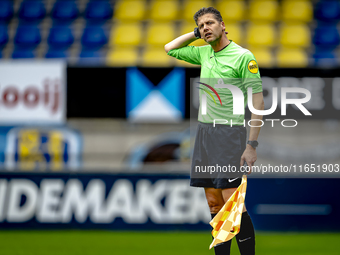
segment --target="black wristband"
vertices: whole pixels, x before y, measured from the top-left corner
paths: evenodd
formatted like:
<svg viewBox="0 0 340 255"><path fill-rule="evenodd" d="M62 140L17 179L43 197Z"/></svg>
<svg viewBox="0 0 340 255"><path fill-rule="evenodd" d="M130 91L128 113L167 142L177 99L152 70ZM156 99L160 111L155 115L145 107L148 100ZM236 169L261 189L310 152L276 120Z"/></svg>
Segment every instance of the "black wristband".
<svg viewBox="0 0 340 255"><path fill-rule="evenodd" d="M247 144L250 144L255 150L256 148L257 146L258 148L258 143L259 145L258 141L248 141Z"/></svg>
<svg viewBox="0 0 340 255"><path fill-rule="evenodd" d="M194 34L197 39L200 39L201 37L200 32L197 26L194 30Z"/></svg>

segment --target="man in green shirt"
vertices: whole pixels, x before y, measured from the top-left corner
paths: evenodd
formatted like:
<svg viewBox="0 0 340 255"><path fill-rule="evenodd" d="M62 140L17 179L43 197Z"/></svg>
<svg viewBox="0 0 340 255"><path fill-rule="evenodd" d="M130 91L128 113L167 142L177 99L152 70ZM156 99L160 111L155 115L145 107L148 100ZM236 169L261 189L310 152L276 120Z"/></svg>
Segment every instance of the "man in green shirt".
<svg viewBox="0 0 340 255"><path fill-rule="evenodd" d="M240 168L245 162L251 167L257 159L256 148L258 144L257 140L260 130L262 116L252 114L252 120L248 141L246 146L246 133L243 114L233 114L233 95L229 90L216 86L221 80L223 84L232 84L242 91L244 98L244 107L247 101L247 88L252 87L252 100L254 108L258 110L264 110L264 105L262 91L262 84L256 59L250 51L241 47L226 37L225 26L219 11L212 7L200 9L194 16L197 27L194 32L184 34L165 45L165 50L169 55L193 64L201 65L200 94L200 105L205 101L208 111L203 111L200 106L198 124L192 163L190 186L204 187L207 200L212 217L214 217L233 193L241 182L240 174L237 178L230 178L230 176L219 173L212 174L208 177L200 178L196 170L199 165L211 165L215 164ZM241 230L236 237L241 255L255 254L255 236L253 224L249 215L244 207L241 224ZM230 254L231 240L215 247L215 255ZM210 45L199 47L187 46L199 38L203 39ZM219 125L215 125L216 119L225 120Z"/></svg>

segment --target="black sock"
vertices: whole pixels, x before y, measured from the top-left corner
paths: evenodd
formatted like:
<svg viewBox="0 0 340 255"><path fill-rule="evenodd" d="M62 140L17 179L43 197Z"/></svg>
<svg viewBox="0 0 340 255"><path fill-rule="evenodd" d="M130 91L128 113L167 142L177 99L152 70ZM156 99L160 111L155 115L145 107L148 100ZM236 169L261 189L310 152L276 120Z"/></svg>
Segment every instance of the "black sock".
<svg viewBox="0 0 340 255"><path fill-rule="evenodd" d="M254 255L255 253L255 233L253 224L248 212L243 212L241 222L241 227L240 231L236 236L236 238L240 252L241 255Z"/></svg>
<svg viewBox="0 0 340 255"><path fill-rule="evenodd" d="M233 240L229 240L229 241L222 243L221 243L214 247L215 253L215 255L230 255L231 241ZM217 214L211 214L211 218L213 219L216 215ZM214 240L214 237L213 238Z"/></svg>

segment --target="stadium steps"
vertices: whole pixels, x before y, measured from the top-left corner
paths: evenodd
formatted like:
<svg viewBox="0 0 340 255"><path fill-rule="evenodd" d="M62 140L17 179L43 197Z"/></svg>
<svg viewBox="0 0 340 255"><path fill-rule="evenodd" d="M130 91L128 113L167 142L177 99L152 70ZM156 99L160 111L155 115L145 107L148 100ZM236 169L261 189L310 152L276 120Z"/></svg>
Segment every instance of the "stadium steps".
<svg viewBox="0 0 340 255"><path fill-rule="evenodd" d="M330 50L325 51L324 43L317 42L313 37L314 33L319 33L318 26L335 26L340 20L340 1L323 1L287 0L277 1L273 0L263 1L251 1L233 0L229 1L219 0L171 0L167 1L145 0L110 0L113 11L113 17L106 16L101 23L109 33L109 43L100 49L101 54L106 55L103 61L109 61L109 54L117 55L117 49L124 46L124 40L116 43L116 27L121 22L131 22L131 18L140 24L142 35L147 35L152 23L159 24L165 22L173 23L173 38L166 40L171 40L185 31L191 32L195 26L192 16L199 7L212 5L219 8L225 20L229 38L244 47L252 49L259 54L259 64L270 67L269 63L276 63L277 52L281 52L281 48L289 48L293 50L302 51L310 57L314 57L316 61L309 61L308 64L320 63L320 56L340 56L339 41L334 39ZM80 15L70 25L74 33L74 42L67 51L69 63L78 63L80 53L84 50L80 41L85 27L92 22L86 21L85 12L90 0L75 0ZM46 11L46 17L40 22L35 22L40 28L42 40L34 51L37 58L43 58L50 49L47 40L50 28L56 23L51 16L51 12L57 0L42 0ZM2 58L10 58L14 48L13 41L17 27L21 22L18 15L23 0L15 0L13 4L13 17L8 23L8 42L1 51ZM136 65L143 64L144 52L149 51L150 44L160 47L164 42L150 40L147 36L143 36L133 44L138 54ZM271 32L266 33L272 38L262 43L252 36L251 23L261 26L265 23ZM171 65L192 66L189 64L184 64L179 61L173 60ZM191 44L199 46L207 44L202 40L198 40ZM167 9L164 16L158 10ZM125 6L122 14L121 5ZM286 23L287 27L281 28Z"/></svg>

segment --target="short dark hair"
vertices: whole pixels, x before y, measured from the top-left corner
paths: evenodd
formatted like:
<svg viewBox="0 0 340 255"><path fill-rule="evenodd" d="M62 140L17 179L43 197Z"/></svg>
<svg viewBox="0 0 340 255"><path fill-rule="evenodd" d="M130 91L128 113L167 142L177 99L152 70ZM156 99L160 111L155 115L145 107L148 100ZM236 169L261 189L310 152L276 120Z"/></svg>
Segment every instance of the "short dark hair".
<svg viewBox="0 0 340 255"><path fill-rule="evenodd" d="M217 21L222 22L223 20L221 14L218 10L213 7L204 7L200 9L194 14L194 18L196 25L198 25L197 22L198 18L204 15L209 13L214 14L216 20L219 20Z"/></svg>

